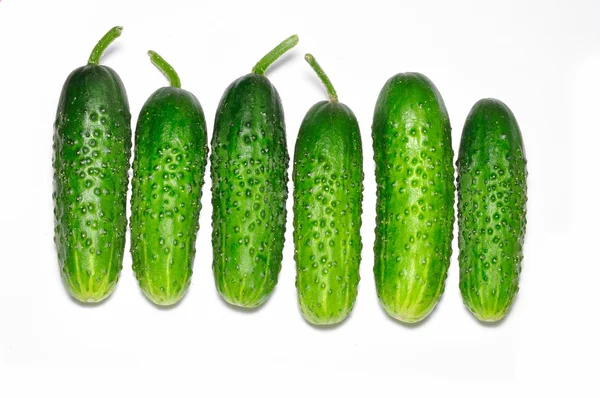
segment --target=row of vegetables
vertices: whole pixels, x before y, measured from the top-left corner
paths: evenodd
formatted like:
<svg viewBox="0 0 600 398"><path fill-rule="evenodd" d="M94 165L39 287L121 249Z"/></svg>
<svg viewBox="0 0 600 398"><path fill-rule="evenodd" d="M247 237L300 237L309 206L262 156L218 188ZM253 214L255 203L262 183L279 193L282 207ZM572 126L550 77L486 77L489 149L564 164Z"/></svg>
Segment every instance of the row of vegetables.
<svg viewBox="0 0 600 398"><path fill-rule="evenodd" d="M455 187L450 121L440 93L428 78L418 73L400 73L389 79L381 90L375 109L372 130L377 189L374 274L379 301L389 315L403 322L418 322L430 314L443 292L452 249ZM115 71L98 63L107 46L121 34L122 28L114 27L95 46L87 65L74 70L65 81L57 110L54 139L54 167L55 239L62 278L70 295L83 302L100 302L113 292L121 272L126 236L126 202L131 150L130 112L124 85ZM275 88L264 75L269 66L299 41L293 35L262 58L248 75L238 78L225 91L218 106L211 145L213 271L217 289L225 301L238 306L255 307L265 302L276 285L281 266L284 241L289 160L282 103ZM358 121L350 108L340 102L328 77L310 53L305 58L326 86L330 99L317 103L307 112L299 131L293 158L293 234L299 306L306 320L315 324L334 324L346 319L357 297L362 246L360 231L363 195L363 153ZM172 305L182 299L190 285L201 206L200 198L209 151L205 118L197 97L182 88L176 71L153 51L148 52L153 63L169 78L170 86L157 89L143 105L135 132L130 226L133 269L144 294L157 305ZM466 306L480 321L498 321L508 313L518 289L526 221L526 160L520 130L510 108L496 99L483 99L474 105L464 127L457 164L460 288Z"/></svg>

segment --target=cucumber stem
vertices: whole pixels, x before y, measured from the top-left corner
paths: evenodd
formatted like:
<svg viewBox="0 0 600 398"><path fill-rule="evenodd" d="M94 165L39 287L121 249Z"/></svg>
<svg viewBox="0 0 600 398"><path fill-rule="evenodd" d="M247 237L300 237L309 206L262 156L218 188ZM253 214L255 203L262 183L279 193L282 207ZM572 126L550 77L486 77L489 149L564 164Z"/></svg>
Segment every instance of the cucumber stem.
<svg viewBox="0 0 600 398"><path fill-rule="evenodd" d="M313 55L308 53L305 55L305 59L315 72L322 82L326 88L329 96L330 102L337 102L338 100L337 94L330 80L326 74L316 60Z"/></svg>
<svg viewBox="0 0 600 398"><path fill-rule="evenodd" d="M253 73L259 74L263 75L268 67L285 53L292 48L297 44L299 40L297 35L292 35L277 46L267 54L256 64L252 70Z"/></svg>
<svg viewBox="0 0 600 398"><path fill-rule="evenodd" d="M119 26L115 26L104 35L96 45L93 50L88 60L88 65L95 65L99 64L100 59L102 55L108 46L117 38L122 34L123 27Z"/></svg>
<svg viewBox="0 0 600 398"><path fill-rule="evenodd" d="M181 84L180 79L178 75L172 66L167 62L158 54L151 50L147 52L153 64L167 77L169 81L171 86L177 88L181 88Z"/></svg>

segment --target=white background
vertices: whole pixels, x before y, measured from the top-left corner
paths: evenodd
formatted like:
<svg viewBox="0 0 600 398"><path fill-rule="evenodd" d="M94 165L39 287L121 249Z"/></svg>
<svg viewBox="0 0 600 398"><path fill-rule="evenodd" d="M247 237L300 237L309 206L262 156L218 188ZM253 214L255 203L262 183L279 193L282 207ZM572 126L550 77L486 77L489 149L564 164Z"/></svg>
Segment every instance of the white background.
<svg viewBox="0 0 600 398"><path fill-rule="evenodd" d="M85 397L138 396L275 396L458 396L598 396L600 246L599 182L600 2L592 0L416 1L239 1L159 1L3 0L0 6L0 397L42 396ZM52 190L52 126L62 83L73 69L84 64L96 41L113 25L124 25L124 32L101 61L118 71L127 88L134 124L144 100L166 81L145 56L148 49L155 49L176 67L184 87L197 95L205 111L210 135L218 100L229 82L248 72L258 59L288 35L298 33L301 44L266 73L280 92L286 113L290 156L302 117L312 104L325 98L325 91L301 55L312 52L330 76L342 101L354 109L362 130L365 163L364 246L358 299L351 317L341 326L324 330L312 327L303 320L296 304L290 202L283 267L277 288L269 301L257 311L246 312L229 308L216 294L211 270L210 179L205 182L194 277L187 297L176 307L165 311L150 304L141 293L133 275L128 243L121 278L114 295L98 306L83 306L70 299L61 283L53 241ZM527 151L529 175L528 226L520 294L508 318L496 326L480 325L463 306L459 292L456 244L444 297L429 318L417 326L405 326L387 317L377 302L372 272L375 187L370 125L377 94L388 77L403 71L420 71L433 80L445 99L452 123L454 148L457 153L462 126L471 106L482 97L498 97L511 107L520 123Z"/></svg>

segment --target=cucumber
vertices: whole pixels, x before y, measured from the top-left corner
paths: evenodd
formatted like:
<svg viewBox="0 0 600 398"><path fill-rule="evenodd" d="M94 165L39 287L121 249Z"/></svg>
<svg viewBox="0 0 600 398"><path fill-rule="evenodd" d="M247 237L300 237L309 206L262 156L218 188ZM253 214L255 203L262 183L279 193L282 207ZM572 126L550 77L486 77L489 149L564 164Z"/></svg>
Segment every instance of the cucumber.
<svg viewBox="0 0 600 398"><path fill-rule="evenodd" d="M121 34L122 27L114 27L102 38L92 52L87 65L74 70L67 78L60 97L54 127L54 143L53 147L55 240L62 279L67 290L72 297L83 302L98 302L109 296L116 286L122 266L126 225L126 200L131 140L130 112L126 93L122 81L113 69L98 64L103 52L109 44Z"/></svg>
<svg viewBox="0 0 600 398"><path fill-rule="evenodd" d="M339 323L349 315L356 300L362 244L360 233L363 189L363 168L362 145L358 123L351 109L338 101L337 95L331 83L312 55L307 54L306 59L322 80L329 93L330 101L321 101L310 108L303 121L296 142L293 167L294 197L294 232L295 258L297 270L296 284L300 308L305 319L312 324L322 325Z"/></svg>
<svg viewBox="0 0 600 398"><path fill-rule="evenodd" d="M195 253L195 245L201 207L201 196L208 151L205 118L200 103L193 94L181 88L179 77L170 65L155 52L149 51L151 61L170 79L170 86L159 88L148 99L140 112L136 129L133 169L133 180L131 228L133 268L140 286L147 298L157 305L171 305L177 303L185 294L190 284Z"/></svg>
<svg viewBox="0 0 600 398"><path fill-rule="evenodd" d="M512 112L504 103L495 99L483 99L476 103L471 110L463 130L457 163L460 287L464 303L477 319L487 322L494 322L503 318L508 312L518 291L526 223L526 204L527 198L526 175L526 157L520 129Z"/></svg>
<svg viewBox="0 0 600 398"><path fill-rule="evenodd" d="M264 75L266 68L284 53L297 44L298 36L292 36L280 44L256 64L251 73L236 80L225 90L217 110L213 137L211 143L211 163L213 222L213 271L217 289L224 300L236 306L255 307L263 303L270 295L276 284L281 266L286 217L286 207L289 157L287 149L283 108L277 90Z"/></svg>
<svg viewBox="0 0 600 398"><path fill-rule="evenodd" d="M385 311L391 316L403 322L411 323L421 321L432 311L443 292L448 269L450 262L454 215L454 184L453 151L451 145L451 127L443 99L432 82L422 74L414 73L396 74L386 82L378 98L372 127L377 189L375 260L374 272L378 297Z"/></svg>

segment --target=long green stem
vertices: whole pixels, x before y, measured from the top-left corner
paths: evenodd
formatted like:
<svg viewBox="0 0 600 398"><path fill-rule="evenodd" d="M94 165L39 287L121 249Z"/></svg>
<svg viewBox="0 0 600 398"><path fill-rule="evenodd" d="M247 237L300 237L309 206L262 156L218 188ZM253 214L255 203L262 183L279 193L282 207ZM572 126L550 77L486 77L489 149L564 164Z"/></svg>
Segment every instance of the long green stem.
<svg viewBox="0 0 600 398"><path fill-rule="evenodd" d="M119 26L115 26L104 35L93 49L88 61L88 65L94 65L99 64L100 59L103 53L110 44L117 38L122 34L123 27Z"/></svg>
<svg viewBox="0 0 600 398"><path fill-rule="evenodd" d="M178 75L172 66L167 62L158 54L151 50L147 52L152 62L168 79L172 87L181 88L181 84L180 79Z"/></svg>
<svg viewBox="0 0 600 398"><path fill-rule="evenodd" d="M337 94L330 80L316 60L313 55L307 53L305 56L305 59L316 73L326 88L329 96L330 102L334 102L338 101Z"/></svg>
<svg viewBox="0 0 600 398"><path fill-rule="evenodd" d="M297 35L292 35L277 46L267 54L256 64L252 70L253 73L260 74L264 74L266 70L270 65L298 43L299 40Z"/></svg>

